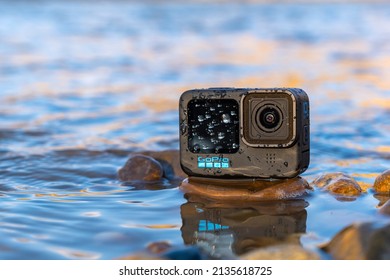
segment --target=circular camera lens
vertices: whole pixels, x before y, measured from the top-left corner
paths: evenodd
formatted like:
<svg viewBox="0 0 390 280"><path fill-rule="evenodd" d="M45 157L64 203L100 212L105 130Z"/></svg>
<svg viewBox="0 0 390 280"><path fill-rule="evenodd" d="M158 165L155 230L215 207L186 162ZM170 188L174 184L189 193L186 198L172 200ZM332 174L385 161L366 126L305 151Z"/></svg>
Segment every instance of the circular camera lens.
<svg viewBox="0 0 390 280"><path fill-rule="evenodd" d="M258 110L257 117L258 126L263 130L266 131L273 131L277 130L280 126L281 125L282 115L280 111L276 106L272 105L265 105Z"/></svg>

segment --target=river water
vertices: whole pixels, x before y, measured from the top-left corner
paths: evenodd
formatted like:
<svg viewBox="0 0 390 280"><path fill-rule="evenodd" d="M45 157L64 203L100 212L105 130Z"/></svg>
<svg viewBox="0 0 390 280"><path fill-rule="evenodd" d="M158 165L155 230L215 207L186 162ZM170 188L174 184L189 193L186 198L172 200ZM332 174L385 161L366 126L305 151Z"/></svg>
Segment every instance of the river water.
<svg viewBox="0 0 390 280"><path fill-rule="evenodd" d="M322 173L340 171L352 175L364 186L370 186L377 175L390 167L390 5L348 4L222 4L194 3L190 4L151 2L141 4L123 1L101 2L76 1L20 2L7 1L0 5L0 259L113 259L135 254L154 242L168 242L172 248L181 248L199 241L193 233L207 233L201 242L212 243L238 254L246 250L242 240L256 240L274 227L276 217L260 207L245 205L226 206L222 209L205 208L205 204L186 201L176 182L165 181L141 185L124 184L117 179L117 171L126 161L132 151L178 149L178 96L187 89L219 86L252 87L290 86L304 88L311 98L311 166L302 176L309 182ZM362 196L353 201L341 201L326 193L317 190L305 200L305 207L293 214L277 214L278 222L286 225L273 235L282 238L294 233L300 233L300 243L311 249L326 241L351 222L388 219L377 212L378 201L369 187ZM206 211L219 211L218 215L225 217L237 216L224 224L197 214ZM216 252L213 257L224 257Z"/></svg>

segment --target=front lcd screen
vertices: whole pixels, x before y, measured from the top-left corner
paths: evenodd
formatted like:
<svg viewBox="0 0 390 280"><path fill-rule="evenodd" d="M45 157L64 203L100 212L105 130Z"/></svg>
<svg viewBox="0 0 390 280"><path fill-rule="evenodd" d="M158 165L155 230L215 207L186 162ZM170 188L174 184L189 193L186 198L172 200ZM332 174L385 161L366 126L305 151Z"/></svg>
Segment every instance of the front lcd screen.
<svg viewBox="0 0 390 280"><path fill-rule="evenodd" d="M239 106L236 100L230 99L193 99L188 104L188 129L189 127L188 146L189 150L193 153L200 154L227 154L236 153L239 148Z"/></svg>

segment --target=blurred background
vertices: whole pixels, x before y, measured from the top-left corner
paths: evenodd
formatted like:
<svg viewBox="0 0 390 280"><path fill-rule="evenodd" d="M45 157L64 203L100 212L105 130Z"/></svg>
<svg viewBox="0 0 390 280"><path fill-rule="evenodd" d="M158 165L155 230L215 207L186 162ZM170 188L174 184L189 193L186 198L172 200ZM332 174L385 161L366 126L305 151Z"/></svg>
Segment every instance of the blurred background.
<svg viewBox="0 0 390 280"><path fill-rule="evenodd" d="M129 153L134 151L178 149L178 97L186 89L223 86L244 87L302 87L309 95L311 104L312 142L311 166L304 176L309 181L322 172L342 171L351 174L364 183L371 184L378 173L389 168L390 149L390 5L383 1L264 1L117 1L0 1L0 258L115 258L141 249L156 239L168 240L173 244L182 244L180 207L185 201L177 186L164 181L156 191L145 190L133 191L135 187L121 185L116 176L117 169L124 164ZM321 233L308 210L308 231L316 232L322 242L334 234L346 221ZM165 217L162 221L154 216L157 211ZM356 215L355 219L366 218L370 213Z"/></svg>

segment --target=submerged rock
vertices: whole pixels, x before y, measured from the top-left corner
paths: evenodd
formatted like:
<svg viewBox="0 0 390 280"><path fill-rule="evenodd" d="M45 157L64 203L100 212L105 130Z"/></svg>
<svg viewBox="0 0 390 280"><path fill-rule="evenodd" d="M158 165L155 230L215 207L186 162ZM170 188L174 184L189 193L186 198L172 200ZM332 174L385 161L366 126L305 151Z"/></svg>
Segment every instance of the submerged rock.
<svg viewBox="0 0 390 280"><path fill-rule="evenodd" d="M336 172L334 173L330 173L322 175L313 181L311 185L325 190L333 194L343 196L357 196L361 194L362 190L358 183L357 183L355 179L348 175L340 172Z"/></svg>
<svg viewBox="0 0 390 280"><path fill-rule="evenodd" d="M159 162L152 158L153 157L137 154L133 154L135 155L131 155L125 165L118 171L119 179L123 181L141 180L146 181L153 181L162 179L163 175L163 168Z"/></svg>
<svg viewBox="0 0 390 280"><path fill-rule="evenodd" d="M169 243L165 241L162 241L158 242L154 242L148 245L147 248L148 251L153 254L160 254L165 252L172 248L172 245Z"/></svg>
<svg viewBox="0 0 390 280"><path fill-rule="evenodd" d="M182 191L188 194L194 194L213 199L231 201L256 201L285 200L304 196L310 191L312 190L306 180L300 177L297 177L292 179L268 181L266 180L235 180L213 179L197 178L191 177L182 181L180 187Z"/></svg>
<svg viewBox="0 0 390 280"><path fill-rule="evenodd" d="M379 202L377 207L381 207L383 205L390 199L390 195L382 194L374 194L373 197L377 199Z"/></svg>
<svg viewBox="0 0 390 280"><path fill-rule="evenodd" d="M367 223L354 224L347 227L337 234L328 244L323 247L323 250L329 253L334 259L351 260L362 260L367 259L382 260L386 260L390 259L390 224L382 225L371 222L365 222Z"/></svg>
<svg viewBox="0 0 390 280"><path fill-rule="evenodd" d="M373 188L377 194L390 194L390 169L389 169L380 174L376 179L374 183Z"/></svg>
<svg viewBox="0 0 390 280"><path fill-rule="evenodd" d="M241 256L241 259L248 260L317 260L321 259L320 255L312 251L306 249L299 245L293 244L282 244L276 245L257 249L245 254Z"/></svg>
<svg viewBox="0 0 390 280"><path fill-rule="evenodd" d="M385 204L380 207L379 211L381 214L390 215L390 200L387 200L387 202Z"/></svg>

